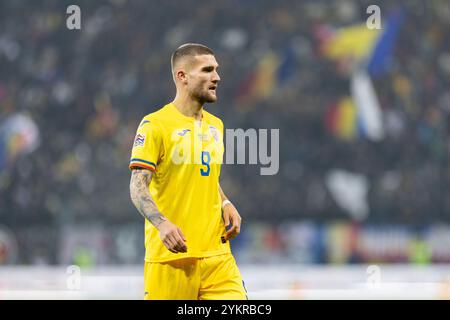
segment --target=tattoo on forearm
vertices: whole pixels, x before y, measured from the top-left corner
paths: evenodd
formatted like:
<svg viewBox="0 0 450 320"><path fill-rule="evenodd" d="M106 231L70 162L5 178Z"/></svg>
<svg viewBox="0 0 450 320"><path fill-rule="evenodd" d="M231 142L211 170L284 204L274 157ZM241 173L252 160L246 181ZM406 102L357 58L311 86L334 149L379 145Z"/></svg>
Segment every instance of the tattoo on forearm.
<svg viewBox="0 0 450 320"><path fill-rule="evenodd" d="M166 219L159 211L154 201L150 195L148 190L150 182L152 177L152 173L150 170L142 169L133 169L130 184L130 191L131 199L133 203L142 216L147 219L156 227Z"/></svg>

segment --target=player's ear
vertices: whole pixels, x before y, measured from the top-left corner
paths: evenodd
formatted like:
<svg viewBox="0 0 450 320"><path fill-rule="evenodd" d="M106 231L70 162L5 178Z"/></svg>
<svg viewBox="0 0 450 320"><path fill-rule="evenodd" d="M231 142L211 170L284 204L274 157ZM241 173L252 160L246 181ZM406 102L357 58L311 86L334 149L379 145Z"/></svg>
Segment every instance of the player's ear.
<svg viewBox="0 0 450 320"><path fill-rule="evenodd" d="M184 70L180 69L178 71L177 69L175 76L177 80L184 84L187 84L187 80L186 73Z"/></svg>

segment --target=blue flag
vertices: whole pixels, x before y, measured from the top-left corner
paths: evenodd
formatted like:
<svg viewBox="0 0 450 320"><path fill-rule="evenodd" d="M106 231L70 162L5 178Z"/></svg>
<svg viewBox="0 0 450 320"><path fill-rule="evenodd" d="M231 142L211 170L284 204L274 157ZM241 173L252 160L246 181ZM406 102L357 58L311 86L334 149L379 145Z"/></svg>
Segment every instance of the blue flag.
<svg viewBox="0 0 450 320"><path fill-rule="evenodd" d="M391 65L395 46L397 42L398 33L402 25L405 18L405 13L402 9L398 9L389 16L387 20L385 29L378 39L376 43L371 57L368 62L367 68L369 75L374 77L379 76L388 72Z"/></svg>

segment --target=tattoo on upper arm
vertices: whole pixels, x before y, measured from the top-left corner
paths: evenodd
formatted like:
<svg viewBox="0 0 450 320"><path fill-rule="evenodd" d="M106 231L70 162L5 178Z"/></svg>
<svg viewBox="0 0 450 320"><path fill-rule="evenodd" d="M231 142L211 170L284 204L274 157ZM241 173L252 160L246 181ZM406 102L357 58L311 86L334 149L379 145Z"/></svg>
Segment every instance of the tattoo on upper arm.
<svg viewBox="0 0 450 320"><path fill-rule="evenodd" d="M130 191L131 199L133 203L142 216L147 219L156 227L166 219L159 211L156 205L149 192L149 187L152 177L152 171L145 169L133 169L130 184Z"/></svg>

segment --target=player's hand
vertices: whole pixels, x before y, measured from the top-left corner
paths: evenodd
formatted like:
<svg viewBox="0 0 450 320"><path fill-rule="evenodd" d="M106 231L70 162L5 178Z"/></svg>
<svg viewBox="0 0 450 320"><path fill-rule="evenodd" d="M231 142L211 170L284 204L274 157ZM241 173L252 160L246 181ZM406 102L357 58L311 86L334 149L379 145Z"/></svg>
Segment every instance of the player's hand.
<svg viewBox="0 0 450 320"><path fill-rule="evenodd" d="M241 225L242 219L234 205L231 203L227 203L223 209L223 217L226 229L227 228L228 228L231 222L231 226L225 235L225 239L228 240L233 238L237 236L240 232Z"/></svg>
<svg viewBox="0 0 450 320"><path fill-rule="evenodd" d="M168 220L166 220L158 225L158 228L160 235L161 240L168 250L174 253L187 252L186 239L182 232L180 228Z"/></svg>

